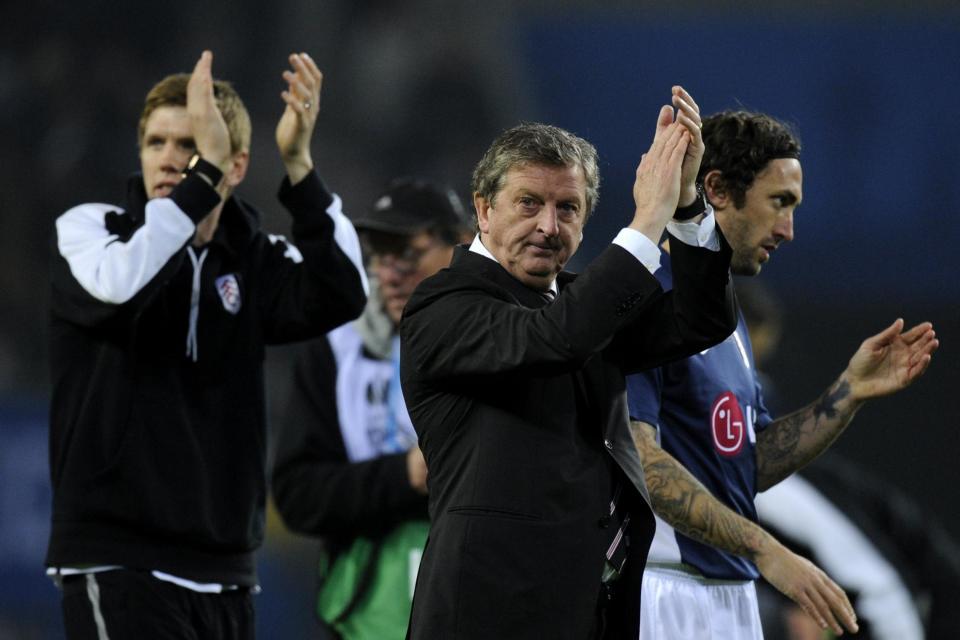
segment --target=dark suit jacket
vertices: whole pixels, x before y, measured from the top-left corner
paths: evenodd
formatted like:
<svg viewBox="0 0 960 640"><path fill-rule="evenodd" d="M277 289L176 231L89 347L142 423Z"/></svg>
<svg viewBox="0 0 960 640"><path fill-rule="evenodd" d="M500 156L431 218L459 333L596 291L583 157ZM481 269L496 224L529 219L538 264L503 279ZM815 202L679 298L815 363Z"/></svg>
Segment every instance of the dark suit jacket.
<svg viewBox="0 0 960 640"><path fill-rule="evenodd" d="M493 261L459 246L450 267L421 283L407 304L401 327L401 375L405 399L427 461L431 532L418 575L409 637L430 640L460 638L589 638L595 624L605 552L611 540L608 513L614 483L625 484L626 503L632 509L630 556L609 609L608 638L638 637L640 577L654 527L642 470L629 430L623 375L697 352L721 341L736 328L733 292L729 285L729 248L724 240L718 253L673 242L674 292L664 293L655 278L625 249L612 244L578 277L561 273L559 297L550 305Z"/></svg>

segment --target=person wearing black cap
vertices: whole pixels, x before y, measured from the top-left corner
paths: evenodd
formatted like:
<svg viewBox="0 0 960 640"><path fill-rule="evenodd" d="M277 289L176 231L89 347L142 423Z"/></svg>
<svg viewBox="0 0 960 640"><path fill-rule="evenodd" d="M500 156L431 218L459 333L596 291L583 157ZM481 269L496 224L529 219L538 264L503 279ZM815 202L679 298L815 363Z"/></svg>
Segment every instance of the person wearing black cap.
<svg viewBox="0 0 960 640"><path fill-rule="evenodd" d="M353 221L362 238L372 287L363 316L306 345L295 366L294 382L277 441L272 490L280 515L294 532L321 537L323 544L317 615L328 631L342 638L404 638L408 621L413 585L427 531L426 467L400 391L398 370L399 346L397 328L408 297L420 281L449 264L455 244L469 240L471 230L460 199L452 190L423 181L399 179L392 182L367 213Z"/></svg>

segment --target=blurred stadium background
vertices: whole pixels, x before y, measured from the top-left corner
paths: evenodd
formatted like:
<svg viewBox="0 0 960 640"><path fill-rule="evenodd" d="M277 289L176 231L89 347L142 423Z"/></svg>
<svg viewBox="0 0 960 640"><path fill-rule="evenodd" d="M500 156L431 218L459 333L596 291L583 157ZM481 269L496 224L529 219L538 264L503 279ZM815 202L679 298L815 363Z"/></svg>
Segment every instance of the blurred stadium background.
<svg viewBox="0 0 960 640"><path fill-rule="evenodd" d="M584 265L615 233L632 212L630 187L635 166L649 142L657 108L668 99L670 85L680 82L694 94L704 113L740 107L765 111L795 124L804 143L804 203L796 216L796 241L779 251L762 278L785 304L784 339L768 370L785 409L807 402L827 386L862 339L902 316L910 323L933 320L943 344L924 380L899 396L875 402L863 410L837 449L904 489L955 536L960 536L957 337L960 332L960 178L960 122L953 110L960 101L960 9L955 2L918 0L906 8L898 2L753 1L663 3L495 0L479 3L411 0L121 3L91 0L5 4L0 16L0 496L0 638L61 638L58 594L43 574L50 499L46 458L46 319L48 249L54 217L81 201L119 202L125 177L137 168L136 127L143 96L150 86L169 72L189 70L203 47L214 50L214 75L234 81L254 118L253 164L240 194L270 213L263 226L284 234L290 225L273 198L282 170L273 141L287 52L308 50L326 74L314 151L320 173L353 212L365 208L388 177L410 173L448 182L466 197L471 168L496 133L521 120L543 120L568 128L596 143L602 157L602 199L573 268ZM263 593L256 602L262 638L311 638L317 634L312 618L314 542L291 536L273 516L261 558ZM273 408L283 402L290 351L272 351L268 362Z"/></svg>

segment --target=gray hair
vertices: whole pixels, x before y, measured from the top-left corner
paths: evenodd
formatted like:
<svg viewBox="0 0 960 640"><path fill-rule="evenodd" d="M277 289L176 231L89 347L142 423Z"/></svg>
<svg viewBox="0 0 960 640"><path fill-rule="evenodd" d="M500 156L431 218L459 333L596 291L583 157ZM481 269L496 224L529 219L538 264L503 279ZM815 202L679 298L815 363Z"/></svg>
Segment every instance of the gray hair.
<svg viewBox="0 0 960 640"><path fill-rule="evenodd" d="M597 151L591 143L561 128L539 123L523 123L504 132L495 139L474 170L471 189L491 203L502 188L506 174L513 168L528 165L545 165L557 167L570 167L577 166L582 169L586 183L586 222L598 202L600 180Z"/></svg>

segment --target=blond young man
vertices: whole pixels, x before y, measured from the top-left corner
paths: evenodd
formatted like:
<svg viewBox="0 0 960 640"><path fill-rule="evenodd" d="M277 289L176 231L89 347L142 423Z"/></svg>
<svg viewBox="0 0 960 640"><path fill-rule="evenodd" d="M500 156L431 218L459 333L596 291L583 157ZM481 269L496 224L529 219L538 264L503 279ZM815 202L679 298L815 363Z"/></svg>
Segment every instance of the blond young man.
<svg viewBox="0 0 960 640"><path fill-rule="evenodd" d="M356 234L313 170L310 143L318 111L322 76L308 54L291 54L276 139L287 173L278 197L293 216L293 244L260 231L257 211L232 194L245 177L249 160L250 118L232 86L212 78L212 54L204 51L191 74L168 76L149 91L139 126L141 174L131 179L124 207L94 203L76 206L57 218L52 273L51 348L52 388L50 454L54 498L52 530L45 564L62 589L67 638L253 638L254 620L251 593L258 589L253 553L263 540L266 448L263 358L265 345L315 337L361 313L366 287Z"/></svg>

